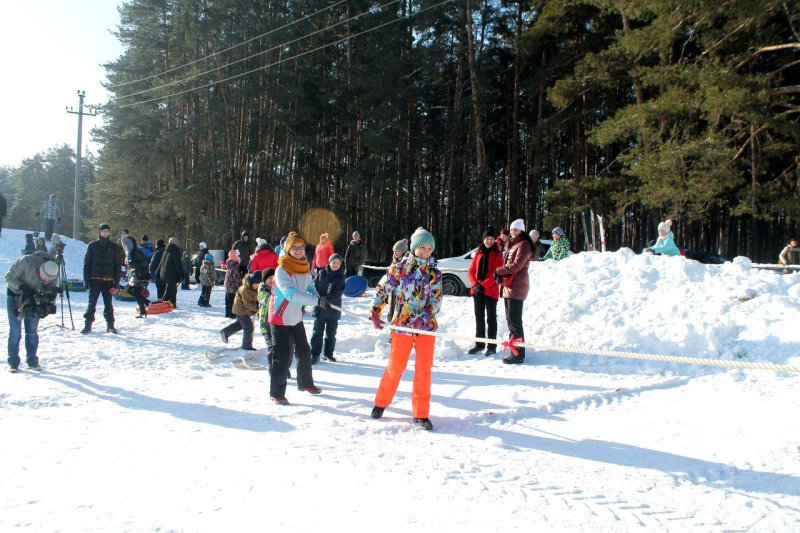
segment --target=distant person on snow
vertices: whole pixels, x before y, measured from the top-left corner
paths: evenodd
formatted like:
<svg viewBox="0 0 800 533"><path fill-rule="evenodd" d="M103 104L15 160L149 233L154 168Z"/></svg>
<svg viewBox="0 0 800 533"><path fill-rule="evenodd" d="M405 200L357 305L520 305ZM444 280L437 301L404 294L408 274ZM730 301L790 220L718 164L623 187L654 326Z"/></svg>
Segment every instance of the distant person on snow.
<svg viewBox="0 0 800 533"><path fill-rule="evenodd" d="M569 256L569 248L570 244L568 240L565 236L565 231L561 227L557 227L552 230L552 236L553 240L550 247L542 260L553 259L557 261L561 260Z"/></svg>
<svg viewBox="0 0 800 533"><path fill-rule="evenodd" d="M525 233L525 228L523 219L516 219L510 226L511 239L509 243L509 249L505 257L503 265L497 268L496 273L500 280L501 294L504 299L506 317L510 338L524 340L524 332L522 315L524 302L529 290L529 269L532 253L532 245L529 235ZM526 356L524 347L511 348L511 353L502 360L504 364L521 364Z"/></svg>
<svg viewBox="0 0 800 533"><path fill-rule="evenodd" d="M154 250L153 243L149 241L148 235L143 235L140 240L139 249L141 249L146 259L150 260L154 254Z"/></svg>
<svg viewBox="0 0 800 533"><path fill-rule="evenodd" d="M783 249L779 255L779 263L784 266L789 265L800 265L800 249L798 246L798 237L791 237L789 240L789 244ZM783 271L788 274L792 269L787 268Z"/></svg>
<svg viewBox="0 0 800 533"><path fill-rule="evenodd" d="M345 252L346 277L354 276L359 274L359 270L366 258L366 247L365 242L358 231L354 231L352 235L352 239Z"/></svg>
<svg viewBox="0 0 800 533"><path fill-rule="evenodd" d="M671 220L667 220L658 224L658 232L659 236L655 243L652 247L646 248L642 251L659 255L676 256L681 255L680 251L674 242L673 234L671 230L672 222Z"/></svg>
<svg viewBox="0 0 800 533"><path fill-rule="evenodd" d="M199 284L200 269L206 256L209 252L207 244L204 242L200 242L198 245L198 251L193 260L195 282ZM191 274L191 269L189 273Z"/></svg>
<svg viewBox="0 0 800 533"><path fill-rule="evenodd" d="M271 246L264 240L263 244L259 244L254 255L253 255L248 268L248 272L260 272L267 268L277 268L278 264L278 255L273 251Z"/></svg>
<svg viewBox="0 0 800 533"><path fill-rule="evenodd" d="M97 240L91 242L87 247L84 259L83 276L85 285L89 288L89 302L84 316L85 324L81 334L90 334L95 316L96 305L99 298L102 294L104 309L104 316L107 327L107 332L118 333L114 326L114 316L113 303L111 291L117 287L120 281L124 256L122 250L119 245L110 240L110 226L102 223L99 227L99 236Z"/></svg>
<svg viewBox="0 0 800 533"><path fill-rule="evenodd" d="M224 284L225 290L225 318L236 318L232 312L232 308L236 293L241 283L241 273L239 269L240 260L239 255L239 251L235 249L231 249L228 254L226 265L226 271Z"/></svg>
<svg viewBox="0 0 800 533"><path fill-rule="evenodd" d="M149 269L151 277L156 286L157 294L157 300L162 300L167 286L159 276L159 269L160 263L166 248L166 245L163 239L158 239L156 245L154 253L150 260L150 264Z"/></svg>
<svg viewBox="0 0 800 533"><path fill-rule="evenodd" d="M189 251L184 251L182 256L181 263L184 273L184 275L181 281L181 290L190 290L190 277L193 270L193 265L189 255Z"/></svg>
<svg viewBox="0 0 800 533"><path fill-rule="evenodd" d="M7 307L9 323L8 356L9 372L16 373L20 363L19 348L23 323L25 330L26 363L31 370L40 371L38 353L38 323L40 319L56 312L55 298L60 289L58 285L59 267L47 253L38 252L17 258L5 275L7 286Z"/></svg>
<svg viewBox="0 0 800 533"><path fill-rule="evenodd" d="M52 193L42 204L39 214L44 219L45 225L45 238L48 242L51 239L55 225L61 221L61 210L58 204L59 197L59 193Z"/></svg>
<svg viewBox="0 0 800 533"><path fill-rule="evenodd" d="M310 344L312 365L319 363L321 353L326 361L335 362L334 352L336 341L336 334L341 312L335 309L329 308L323 309L317 305L312 313L315 318ZM321 297L325 297L330 304L341 306L343 293L345 288L345 281L342 256L335 253L329 257L328 267L318 271L315 286L317 292ZM323 350L323 335L324 337L324 353Z"/></svg>
<svg viewBox="0 0 800 533"><path fill-rule="evenodd" d="M319 237L319 242L314 251L312 267L315 272L327 268L329 264L329 259L334 253L334 247L330 242L328 233L322 233Z"/></svg>
<svg viewBox="0 0 800 533"><path fill-rule="evenodd" d="M254 327L252 316L258 313L259 307L258 296L259 286L262 280L262 274L260 270L245 277L237 291L232 308L232 312L237 321L220 330L220 337L223 342L227 343L230 336L239 331L243 331L243 335L241 349L251 351L256 350L253 346L253 339Z"/></svg>
<svg viewBox="0 0 800 533"><path fill-rule="evenodd" d="M442 288L441 273L436 267L436 261L432 256L435 246L435 239L428 231L420 227L412 234L410 244L411 254L389 268L387 275L379 282L370 312L370 319L376 329L382 329L385 324L381 319L381 312L392 292L398 296L394 316L388 317L392 325L423 331L436 331L438 327L436 317L442 302ZM392 331L389 360L375 397L371 417L377 419L382 417L385 409L391 404L409 360L411 349L415 350L415 365L412 394L412 414L415 425L422 430L433 430L433 425L429 418L431 391L431 374L434 356L435 336Z"/></svg>
<svg viewBox="0 0 800 533"><path fill-rule="evenodd" d="M182 254L177 237L171 237L161 259L158 269L158 276L165 285L163 301L169 302L174 307L176 307L177 287L185 275L181 262Z"/></svg>
<svg viewBox="0 0 800 533"><path fill-rule="evenodd" d="M216 272L212 253L207 253L205 256L201 266L198 281L202 287L200 296L198 302L198 306L205 307L211 307L210 300L212 290L216 280Z"/></svg>
<svg viewBox="0 0 800 533"><path fill-rule="evenodd" d="M251 240L251 233L247 230L243 230L241 233L241 238L232 245L232 249L235 249L239 251L239 256L241 260L240 265L240 270L243 276L247 273L247 267L251 257L255 250L255 242Z"/></svg>
<svg viewBox="0 0 800 533"><path fill-rule="evenodd" d="M540 241L540 231L534 229L529 232L529 235L533 244L533 250L532 261L539 261L542 256L543 245Z"/></svg>
<svg viewBox="0 0 800 533"><path fill-rule="evenodd" d="M473 298L476 327L476 337L481 338L487 337L487 331L486 327L488 324L488 338L497 339L497 305L500 295L500 287L495 278L496 270L503 265L503 255L496 243L496 233L494 227L488 226L482 234L482 241L475 253L467 272ZM496 344L489 344L488 348L483 342L477 342L475 346L468 351L470 355L486 349L486 357L496 353Z"/></svg>

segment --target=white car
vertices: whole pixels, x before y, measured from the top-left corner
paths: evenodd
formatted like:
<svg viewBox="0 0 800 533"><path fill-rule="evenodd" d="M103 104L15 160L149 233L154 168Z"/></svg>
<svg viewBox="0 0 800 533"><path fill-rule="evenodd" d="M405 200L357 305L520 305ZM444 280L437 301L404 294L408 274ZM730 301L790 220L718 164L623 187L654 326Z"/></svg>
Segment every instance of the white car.
<svg viewBox="0 0 800 533"><path fill-rule="evenodd" d="M471 284L468 279L467 271L472 261L473 255L477 249L476 248L460 256L445 258L438 260L438 268L442 273L443 295L453 296L468 295ZM552 241L543 239L539 239L542 246L542 254L546 253L549 248Z"/></svg>

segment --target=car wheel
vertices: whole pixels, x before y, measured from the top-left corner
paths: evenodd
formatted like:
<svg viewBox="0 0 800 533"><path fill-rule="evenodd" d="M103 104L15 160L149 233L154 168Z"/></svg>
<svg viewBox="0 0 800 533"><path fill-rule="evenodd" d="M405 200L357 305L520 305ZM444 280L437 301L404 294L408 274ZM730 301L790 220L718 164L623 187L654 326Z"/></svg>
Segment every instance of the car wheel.
<svg viewBox="0 0 800 533"><path fill-rule="evenodd" d="M456 276L451 274L445 274L442 278L442 282L443 294L449 296L457 296L461 295L464 288L462 283L460 279Z"/></svg>

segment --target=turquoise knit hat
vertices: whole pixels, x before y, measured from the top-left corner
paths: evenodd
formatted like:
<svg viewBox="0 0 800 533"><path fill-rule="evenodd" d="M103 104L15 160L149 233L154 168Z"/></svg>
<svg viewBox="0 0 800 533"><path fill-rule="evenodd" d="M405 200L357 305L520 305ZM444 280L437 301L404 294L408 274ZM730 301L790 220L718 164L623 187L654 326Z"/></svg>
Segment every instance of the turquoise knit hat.
<svg viewBox="0 0 800 533"><path fill-rule="evenodd" d="M421 227L420 227L412 234L410 242L410 249L413 253L416 249L418 247L423 244L429 244L435 251L435 240L431 233Z"/></svg>

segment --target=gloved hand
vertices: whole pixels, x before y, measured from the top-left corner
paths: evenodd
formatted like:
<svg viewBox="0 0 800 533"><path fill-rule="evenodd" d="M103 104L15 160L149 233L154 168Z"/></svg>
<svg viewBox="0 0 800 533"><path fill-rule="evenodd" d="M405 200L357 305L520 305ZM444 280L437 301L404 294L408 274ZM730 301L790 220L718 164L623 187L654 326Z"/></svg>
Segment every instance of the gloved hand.
<svg viewBox="0 0 800 533"><path fill-rule="evenodd" d="M495 273L494 278L498 285L501 285L502 283L503 277L499 274Z"/></svg>
<svg viewBox="0 0 800 533"><path fill-rule="evenodd" d="M330 304L327 298L328 297L323 296L319 298L318 305L321 309L328 309L330 308Z"/></svg>
<svg viewBox="0 0 800 533"><path fill-rule="evenodd" d="M424 324L424 320L422 317L418 317L413 321L411 322L410 327L414 329L421 329L422 325Z"/></svg>
<svg viewBox="0 0 800 533"><path fill-rule="evenodd" d="M478 283L472 287L473 295L476 295L481 294L484 292L484 288L482 284Z"/></svg>
<svg viewBox="0 0 800 533"><path fill-rule="evenodd" d="M378 315L374 315L370 317L370 319L375 329L382 330L385 324Z"/></svg>

